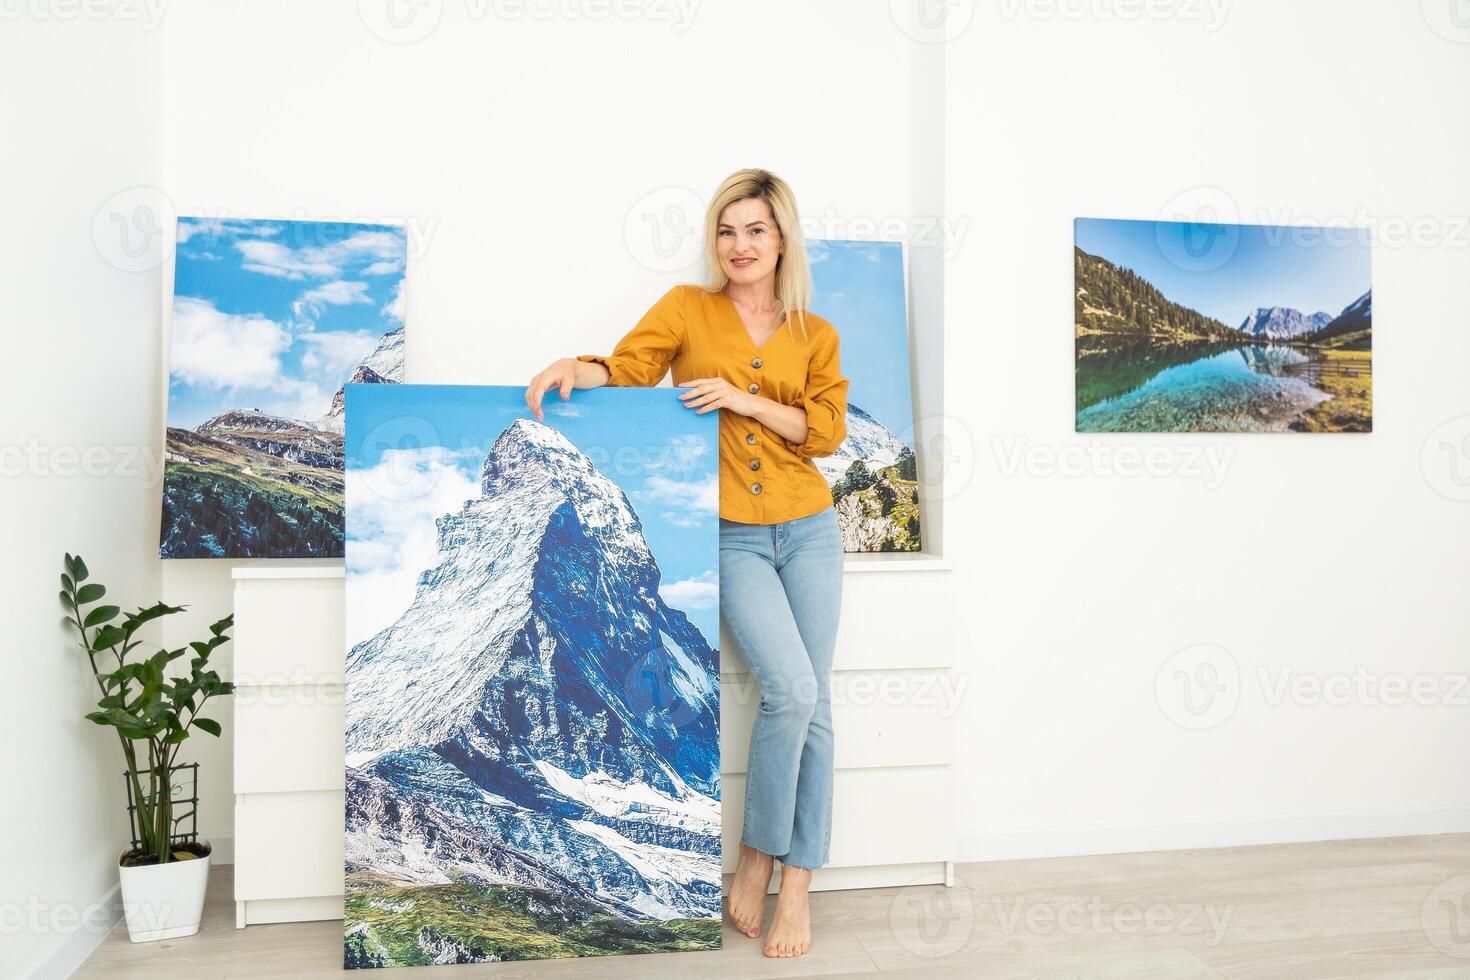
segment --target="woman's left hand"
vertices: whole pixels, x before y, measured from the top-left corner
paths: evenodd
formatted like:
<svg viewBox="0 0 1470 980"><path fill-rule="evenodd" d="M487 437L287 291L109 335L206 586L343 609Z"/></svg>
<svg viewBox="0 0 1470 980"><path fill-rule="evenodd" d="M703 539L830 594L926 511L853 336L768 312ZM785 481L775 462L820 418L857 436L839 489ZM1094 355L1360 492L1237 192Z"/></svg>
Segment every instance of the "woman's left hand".
<svg viewBox="0 0 1470 980"><path fill-rule="evenodd" d="M678 387L690 389L678 395L686 406L695 408L698 415L717 409L725 409L744 416L752 416L756 408L757 398L721 378L699 378L680 383Z"/></svg>

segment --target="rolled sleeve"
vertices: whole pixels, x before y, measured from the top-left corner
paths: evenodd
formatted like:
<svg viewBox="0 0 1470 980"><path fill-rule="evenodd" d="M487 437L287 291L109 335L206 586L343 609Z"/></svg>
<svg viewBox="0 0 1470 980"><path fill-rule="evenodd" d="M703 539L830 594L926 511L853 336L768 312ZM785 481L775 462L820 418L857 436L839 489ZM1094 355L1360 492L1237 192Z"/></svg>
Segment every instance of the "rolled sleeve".
<svg viewBox="0 0 1470 980"><path fill-rule="evenodd" d="M805 441L797 442L783 438L786 447L805 459L832 456L846 438L847 395L850 381L840 373L840 341L836 330L828 328L815 345L808 367L808 376L801 404L806 411L808 431Z"/></svg>
<svg viewBox="0 0 1470 980"><path fill-rule="evenodd" d="M632 329L618 343L610 356L588 354L578 355L577 360L603 364L609 372L608 386L649 387L657 385L668 371L669 363L683 345L687 329L683 286L676 286L656 302Z"/></svg>

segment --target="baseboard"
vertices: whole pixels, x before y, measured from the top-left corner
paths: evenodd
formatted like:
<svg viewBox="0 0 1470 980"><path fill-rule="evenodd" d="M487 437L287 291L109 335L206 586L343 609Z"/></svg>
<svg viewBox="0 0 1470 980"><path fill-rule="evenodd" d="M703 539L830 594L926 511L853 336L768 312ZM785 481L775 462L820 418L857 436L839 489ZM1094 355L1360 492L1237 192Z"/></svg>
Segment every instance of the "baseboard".
<svg viewBox="0 0 1470 980"><path fill-rule="evenodd" d="M974 862L1166 850L1199 849L1258 844L1426 835L1470 832L1470 806L1403 808L1312 814L1265 815L1173 822L1022 829L971 829L960 832L957 861Z"/></svg>
<svg viewBox="0 0 1470 980"><path fill-rule="evenodd" d="M48 951L42 953L27 971L23 970L19 975L27 980L64 980L77 970L123 919L123 914L120 884L114 883L105 895L94 901L93 905L105 908L107 915L101 920L107 928L73 930ZM211 843L211 867L234 862L234 833L200 834Z"/></svg>

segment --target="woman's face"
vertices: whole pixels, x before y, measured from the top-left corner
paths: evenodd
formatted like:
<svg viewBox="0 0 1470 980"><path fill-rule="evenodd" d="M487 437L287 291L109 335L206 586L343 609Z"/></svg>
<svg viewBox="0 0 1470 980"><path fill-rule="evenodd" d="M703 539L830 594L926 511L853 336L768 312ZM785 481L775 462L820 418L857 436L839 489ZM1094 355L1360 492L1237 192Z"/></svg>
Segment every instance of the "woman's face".
<svg viewBox="0 0 1470 980"><path fill-rule="evenodd" d="M781 236L766 201L760 198L748 198L730 203L720 214L717 231L717 256L721 266L731 281L744 285L759 282L775 274L778 260L784 247Z"/></svg>

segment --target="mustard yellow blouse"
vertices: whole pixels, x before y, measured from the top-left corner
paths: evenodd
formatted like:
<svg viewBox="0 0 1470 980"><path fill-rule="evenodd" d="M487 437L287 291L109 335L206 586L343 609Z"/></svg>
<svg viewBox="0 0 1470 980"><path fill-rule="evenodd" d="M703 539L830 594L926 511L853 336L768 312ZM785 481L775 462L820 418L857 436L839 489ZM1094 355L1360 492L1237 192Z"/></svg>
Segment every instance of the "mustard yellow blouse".
<svg viewBox="0 0 1470 980"><path fill-rule="evenodd" d="M684 284L667 292L618 343L611 356L579 355L578 360L601 363L610 371L609 386L651 387L660 383L671 362L674 384L697 378L720 377L748 391L805 410L809 429L805 442L790 441L751 418L721 409L719 415L719 508L722 519L751 524L771 524L812 515L833 504L830 490L812 458L831 456L845 439L848 381L840 372L839 335L830 322L809 312L805 316L808 340L802 342L799 322L782 326L758 349L728 295Z"/></svg>

